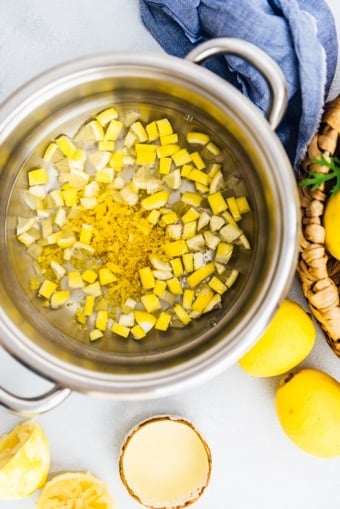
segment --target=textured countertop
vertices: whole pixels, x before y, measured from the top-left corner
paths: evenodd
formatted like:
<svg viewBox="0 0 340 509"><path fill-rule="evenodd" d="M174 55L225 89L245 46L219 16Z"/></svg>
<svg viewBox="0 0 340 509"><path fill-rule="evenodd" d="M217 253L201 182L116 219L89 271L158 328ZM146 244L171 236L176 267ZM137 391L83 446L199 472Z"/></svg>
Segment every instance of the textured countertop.
<svg viewBox="0 0 340 509"><path fill-rule="evenodd" d="M192 420L211 446L213 466L211 482L203 497L193 507L200 509L287 509L340 509L339 479L340 459L323 460L307 455L295 447L284 435L277 421L274 406L274 396L279 378L261 379L249 377L236 365L210 381L168 398L134 402L117 401L73 394L58 407L38 418L50 441L52 457L51 474L62 471L88 470L107 483L115 498L120 509L136 509L141 506L134 502L121 484L118 472L118 454L124 435L140 420L156 414L176 414ZM45 69L75 57L108 50L162 51L143 26L139 18L137 0L59 0L55 2L40 0L1 0L0 29L0 102L22 84ZM39 394L51 385L24 368L0 349L0 385L26 396ZM303 365L324 370L339 378L339 361L330 350L319 330L316 347ZM0 408L0 434L8 431L21 419ZM34 509L34 496L24 501L0 502L1 509ZM289 297L305 305L297 280L294 280Z"/></svg>

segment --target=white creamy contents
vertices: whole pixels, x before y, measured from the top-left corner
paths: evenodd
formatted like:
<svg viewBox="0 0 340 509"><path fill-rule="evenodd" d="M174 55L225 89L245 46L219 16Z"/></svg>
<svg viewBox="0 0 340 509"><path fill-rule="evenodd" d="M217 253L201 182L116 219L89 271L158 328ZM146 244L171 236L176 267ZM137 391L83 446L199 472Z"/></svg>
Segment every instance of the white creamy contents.
<svg viewBox="0 0 340 509"><path fill-rule="evenodd" d="M121 462L121 470L128 487L143 504L154 507L173 507L195 498L208 483L210 471L210 455L207 447L194 428L184 421L165 418L147 422L138 428L129 439L122 453Z"/></svg>

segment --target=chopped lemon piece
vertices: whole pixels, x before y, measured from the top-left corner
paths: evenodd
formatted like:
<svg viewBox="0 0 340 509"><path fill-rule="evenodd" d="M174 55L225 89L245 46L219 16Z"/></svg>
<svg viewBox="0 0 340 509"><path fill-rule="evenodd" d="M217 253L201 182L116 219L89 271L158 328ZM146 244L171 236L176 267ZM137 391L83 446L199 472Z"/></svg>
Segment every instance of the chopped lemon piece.
<svg viewBox="0 0 340 509"><path fill-rule="evenodd" d="M86 223L82 224L80 235L80 242L87 244L89 244L91 240L94 228L93 225L85 224Z"/></svg>
<svg viewBox="0 0 340 509"><path fill-rule="evenodd" d="M185 223L183 229L182 238L185 240L189 239L195 236L197 228L197 221L191 221Z"/></svg>
<svg viewBox="0 0 340 509"><path fill-rule="evenodd" d="M171 316L170 314L165 312L161 312L159 316L155 325L155 329L161 330L162 331L166 331L169 327L171 320Z"/></svg>
<svg viewBox="0 0 340 509"><path fill-rule="evenodd" d="M208 202L212 211L214 215L218 215L223 212L228 208L227 204L220 191L212 194L211 193L208 197Z"/></svg>
<svg viewBox="0 0 340 509"><path fill-rule="evenodd" d="M193 254L188 252L189 253L184 253L182 257L184 268L187 273L193 272L194 268L194 259Z"/></svg>
<svg viewBox="0 0 340 509"><path fill-rule="evenodd" d="M153 289L155 285L155 281L153 273L150 267L145 267L139 270L139 275L142 285L145 290Z"/></svg>
<svg viewBox="0 0 340 509"><path fill-rule="evenodd" d="M166 281L158 280L157 280L153 289L153 293L159 297L162 298L163 295L166 289L167 285Z"/></svg>
<svg viewBox="0 0 340 509"><path fill-rule="evenodd" d="M209 194L213 194L224 187L224 180L222 172L220 170L216 172L216 173L212 178L210 182L209 189Z"/></svg>
<svg viewBox="0 0 340 509"><path fill-rule="evenodd" d="M201 170L205 168L206 166L199 152L193 152L195 153L191 153L191 157L192 161L198 170ZM207 180L209 181L209 176Z"/></svg>
<svg viewBox="0 0 340 509"><path fill-rule="evenodd" d="M115 142L110 140L102 140L98 141L98 148L100 151L109 152L113 152L113 151L115 147Z"/></svg>
<svg viewBox="0 0 340 509"><path fill-rule="evenodd" d="M166 135L160 137L160 141L161 145L176 144L177 144L178 140L178 136L177 133L175 133Z"/></svg>
<svg viewBox="0 0 340 509"><path fill-rule="evenodd" d="M191 318L190 317L183 307L179 304L176 304L174 307L174 311L177 316L181 322L185 325L189 324L191 322Z"/></svg>
<svg viewBox="0 0 340 509"><path fill-rule="evenodd" d="M38 294L43 297L47 299L49 299L54 292L57 288L57 284L52 281L45 279L41 285L38 291Z"/></svg>
<svg viewBox="0 0 340 509"><path fill-rule="evenodd" d="M206 145L210 140L210 136L204 133L200 132L188 132L186 135L187 142L193 144Z"/></svg>
<svg viewBox="0 0 340 509"><path fill-rule="evenodd" d="M233 269L228 277L225 282L226 286L229 288L234 284L240 272L235 269Z"/></svg>
<svg viewBox="0 0 340 509"><path fill-rule="evenodd" d="M178 221L178 217L176 213L174 212L170 212L166 214L163 214L162 217L162 223L165 223L163 224L168 225L176 223Z"/></svg>
<svg viewBox="0 0 340 509"><path fill-rule="evenodd" d="M55 140L58 147L61 151L66 157L71 158L75 155L77 149L75 145L71 139L67 136L65 135L61 135Z"/></svg>
<svg viewBox="0 0 340 509"><path fill-rule="evenodd" d="M176 224L168 225L166 229L167 234L168 238L172 239L173 240L179 240L181 237L183 228L181 224L177 223Z"/></svg>
<svg viewBox="0 0 340 509"><path fill-rule="evenodd" d="M237 226L232 225L234 224L228 224L221 228L220 233L221 236L226 242L231 243L238 239L242 233L242 230Z"/></svg>
<svg viewBox="0 0 340 509"><path fill-rule="evenodd" d="M78 193L77 189L63 189L65 190L61 190L62 197L66 206L69 207L76 205L78 201Z"/></svg>
<svg viewBox="0 0 340 509"><path fill-rule="evenodd" d="M211 154L216 155L220 154L221 150L220 149L215 143L211 142L209 142L206 146L207 149Z"/></svg>
<svg viewBox="0 0 340 509"><path fill-rule="evenodd" d="M227 290L227 286L218 278L215 276L213 276L209 282L208 284L210 288L211 288L217 293L221 295L222 294Z"/></svg>
<svg viewBox="0 0 340 509"><path fill-rule="evenodd" d="M210 167L208 173L212 180L218 173L222 173L221 172L222 165L218 163L213 163Z"/></svg>
<svg viewBox="0 0 340 509"><path fill-rule="evenodd" d="M173 258L170 262L173 272L176 277L179 277L183 275L184 274L184 270L181 258L179 257L175 257L177 258Z"/></svg>
<svg viewBox="0 0 340 509"><path fill-rule="evenodd" d="M237 227L237 223L236 222L233 218L229 211L227 211L227 210L223 212L222 216L226 222L227 223L232 225L236 227Z"/></svg>
<svg viewBox="0 0 340 509"><path fill-rule="evenodd" d="M153 121L148 124L145 127L149 142L150 141L154 141L158 139L159 138L159 134L157 126L157 122Z"/></svg>
<svg viewBox="0 0 340 509"><path fill-rule="evenodd" d="M165 175L169 174L170 170L171 170L172 160L170 157L161 157L159 160L159 172L161 175Z"/></svg>
<svg viewBox="0 0 340 509"><path fill-rule="evenodd" d="M154 145L140 143L136 143L135 145L136 155L136 163L141 165L154 163L156 159L156 146Z"/></svg>
<svg viewBox="0 0 340 509"><path fill-rule="evenodd" d="M179 150L173 154L172 153L172 158L176 166L182 166L191 162L191 156L187 150L188 149L181 149Z"/></svg>
<svg viewBox="0 0 340 509"><path fill-rule="evenodd" d="M220 236L215 235L209 231L205 231L203 234L206 246L210 249L215 250L218 245L221 241L222 240L218 237Z"/></svg>
<svg viewBox="0 0 340 509"><path fill-rule="evenodd" d="M238 240L239 240L240 244L247 250L250 250L251 248L250 242L249 241L245 234L241 234Z"/></svg>
<svg viewBox="0 0 340 509"><path fill-rule="evenodd" d="M150 331L154 326L157 320L155 316L152 314L145 311L141 311L137 310L134 313L135 319L136 321L144 331L146 333Z"/></svg>
<svg viewBox="0 0 340 509"><path fill-rule="evenodd" d="M170 291L173 295L182 295L183 293L183 289L181 285L180 280L176 277L172 278L167 281L167 285Z"/></svg>
<svg viewBox="0 0 340 509"><path fill-rule="evenodd" d="M221 304L221 297L219 294L215 294L209 302L207 306L205 308L203 312L204 313L206 313L210 311Z"/></svg>
<svg viewBox="0 0 340 509"><path fill-rule="evenodd" d="M210 222L209 227L211 231L211 232L215 232L221 229L222 227L225 223L224 218L220 216L213 215L210 219Z"/></svg>
<svg viewBox="0 0 340 509"><path fill-rule="evenodd" d="M183 193L181 198L183 202L193 207L199 207L201 204L202 198L199 194L192 192L187 191Z"/></svg>
<svg viewBox="0 0 340 509"><path fill-rule="evenodd" d="M105 267L100 269L99 270L99 280L101 285L105 286L117 281L117 277L114 274L109 268Z"/></svg>
<svg viewBox="0 0 340 509"><path fill-rule="evenodd" d="M130 127L131 132L133 133L140 142L144 142L148 140L148 136L146 131L143 125L140 121L135 121Z"/></svg>
<svg viewBox="0 0 340 509"><path fill-rule="evenodd" d="M158 146L156 149L157 156L161 159L162 158L166 158L176 153L180 150L180 146L175 144L170 144L172 145L166 145Z"/></svg>
<svg viewBox="0 0 340 509"><path fill-rule="evenodd" d="M151 294L142 295L141 297L141 301L144 307L147 312L151 313L161 308L161 305L159 299L154 293L149 293Z"/></svg>
<svg viewBox="0 0 340 509"><path fill-rule="evenodd" d="M78 288L83 288L84 286L84 282L79 271L73 270L68 273L68 283L69 287L73 289Z"/></svg>
<svg viewBox="0 0 340 509"><path fill-rule="evenodd" d="M82 142L99 141L104 139L104 130L102 125L96 120L92 120L84 124L79 130L75 137L75 142Z"/></svg>
<svg viewBox="0 0 340 509"><path fill-rule="evenodd" d="M84 310L84 312L83 310L85 316L91 316L94 310L95 298L95 296L91 295L87 295L85 299Z"/></svg>
<svg viewBox="0 0 340 509"><path fill-rule="evenodd" d="M101 183L109 183L113 182L114 176L114 172L113 168L111 168L107 167L97 171L95 177L96 182Z"/></svg>
<svg viewBox="0 0 340 509"><path fill-rule="evenodd" d="M248 201L246 197L247 196L241 196L236 198L236 203L240 213L243 214L248 213L251 209Z"/></svg>
<svg viewBox="0 0 340 509"><path fill-rule="evenodd" d="M47 171L43 168L36 168L38 169L30 170L28 173L28 181L30 186L41 185L47 184L49 180Z"/></svg>
<svg viewBox="0 0 340 509"><path fill-rule="evenodd" d="M57 207L61 207L65 205L62 193L63 192L59 189L54 189L56 190L52 190L49 195L53 201L53 204Z"/></svg>
<svg viewBox="0 0 340 509"><path fill-rule="evenodd" d="M167 118L163 118L161 119L156 121L156 123L158 130L160 136L165 136L169 135L173 133L173 129L170 122Z"/></svg>
<svg viewBox="0 0 340 509"><path fill-rule="evenodd" d="M208 305L210 301L214 296L214 294L212 290L208 286L204 286L206 287L201 288L198 293L196 298L192 305L192 310L201 313L203 313L204 310Z"/></svg>
<svg viewBox="0 0 340 509"><path fill-rule="evenodd" d="M146 198L144 198L141 202L142 207L146 210L158 209L166 205L168 201L170 193L167 191L159 191Z"/></svg>
<svg viewBox="0 0 340 509"><path fill-rule="evenodd" d="M241 214L238 207L235 197L231 196L226 199L227 203L229 209L231 214L232 214L233 218L236 222L240 220L241 218Z"/></svg>
<svg viewBox="0 0 340 509"><path fill-rule="evenodd" d="M218 245L215 256L215 261L222 264L226 265L228 262L233 252L233 245L228 243L222 242Z"/></svg>
<svg viewBox="0 0 340 509"><path fill-rule="evenodd" d="M183 293L182 304L184 308L189 310L191 309L195 294L194 290L189 289L185 289Z"/></svg>
<svg viewBox="0 0 340 509"><path fill-rule="evenodd" d="M110 122L113 120L118 118L118 113L115 107L110 107L106 109L99 113L98 113L96 117L100 124L104 127Z"/></svg>
<svg viewBox="0 0 340 509"><path fill-rule="evenodd" d="M88 285L83 288L83 292L88 295L91 295L97 297L102 295L102 291L100 285L98 281Z"/></svg>
<svg viewBox="0 0 340 509"><path fill-rule="evenodd" d="M181 184L181 173L179 169L175 169L167 175L164 176L163 180L167 186L171 189L175 190L180 188Z"/></svg>
<svg viewBox="0 0 340 509"><path fill-rule="evenodd" d="M131 332L134 338L134 339L138 340L144 338L146 335L146 333L140 325L135 325L135 326L131 328Z"/></svg>
<svg viewBox="0 0 340 509"><path fill-rule="evenodd" d="M120 315L118 323L123 326L131 328L132 327L135 325L135 321L133 312L128 312L130 313L123 313Z"/></svg>
<svg viewBox="0 0 340 509"><path fill-rule="evenodd" d="M214 263L210 262L192 273L188 276L187 281L188 285L192 288L196 287L196 286L207 278L215 272L215 268Z"/></svg>
<svg viewBox="0 0 340 509"><path fill-rule="evenodd" d="M96 341L101 338L102 338L104 334L103 333L101 330L97 329L93 329L90 333L89 335L90 341Z"/></svg>
<svg viewBox="0 0 340 509"><path fill-rule="evenodd" d="M62 158L62 154L59 149L56 143L52 142L47 146L43 155L43 159L48 162L56 162L54 161L59 160Z"/></svg>
<svg viewBox="0 0 340 509"><path fill-rule="evenodd" d="M59 280L65 276L66 270L61 264L56 261L52 259L50 263L50 265L54 273L55 277Z"/></svg>
<svg viewBox="0 0 340 509"><path fill-rule="evenodd" d="M153 209L149 214L146 219L146 220L151 223L149 224L156 225L158 221L161 214L159 210Z"/></svg>
<svg viewBox="0 0 340 509"><path fill-rule="evenodd" d="M169 262L166 260L157 255L151 255L149 258L151 263L154 268L158 270L171 271L171 267Z"/></svg>
<svg viewBox="0 0 340 509"><path fill-rule="evenodd" d="M173 276L173 274L170 265L170 270L154 270L153 273L156 279L159 280L164 281L172 278Z"/></svg>
<svg viewBox="0 0 340 509"><path fill-rule="evenodd" d="M164 245L164 249L166 254L171 258L183 255L189 251L187 244L185 240L178 240L170 242L169 242Z"/></svg>
<svg viewBox="0 0 340 509"><path fill-rule="evenodd" d="M182 221L184 224L190 222L194 221L200 217L200 214L195 208L191 207L182 217Z"/></svg>
<svg viewBox="0 0 340 509"><path fill-rule="evenodd" d="M107 326L108 320L108 312L105 310L101 310L97 312L96 320L95 324L96 328L102 331L105 331Z"/></svg>
<svg viewBox="0 0 340 509"><path fill-rule="evenodd" d="M121 121L114 119L112 119L109 123L105 133L104 138L106 140L116 141L123 127L123 123Z"/></svg>
<svg viewBox="0 0 340 509"><path fill-rule="evenodd" d="M29 218L18 217L17 227L16 232L17 236L18 236L34 227L37 222L37 218L33 217Z"/></svg>
<svg viewBox="0 0 340 509"><path fill-rule="evenodd" d="M50 301L51 308L56 309L66 304L70 297L70 292L67 290L63 290L59 291L55 291L52 295Z"/></svg>
<svg viewBox="0 0 340 509"><path fill-rule="evenodd" d="M198 234L186 240L188 246L191 251L198 251L204 248L205 243L204 238L202 234Z"/></svg>
<svg viewBox="0 0 340 509"><path fill-rule="evenodd" d="M110 159L109 164L114 170L118 172L122 170L123 166L124 159L124 155L121 150L118 150L113 153L111 158Z"/></svg>

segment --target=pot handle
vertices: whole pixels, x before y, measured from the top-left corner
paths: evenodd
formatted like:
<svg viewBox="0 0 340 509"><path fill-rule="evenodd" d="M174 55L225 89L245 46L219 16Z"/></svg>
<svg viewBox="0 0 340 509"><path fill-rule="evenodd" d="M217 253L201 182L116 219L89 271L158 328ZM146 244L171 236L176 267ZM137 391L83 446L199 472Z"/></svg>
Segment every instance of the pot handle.
<svg viewBox="0 0 340 509"><path fill-rule="evenodd" d="M61 387L57 383L48 391L38 396L26 398L18 396L0 387L0 405L4 407L12 413L23 416L32 416L43 413L53 408L61 403L64 399L70 395L71 391L70 389Z"/></svg>
<svg viewBox="0 0 340 509"><path fill-rule="evenodd" d="M262 50L256 46L243 40L232 38L216 38L202 43L187 54L185 58L190 61L197 64L202 63L211 57L220 54L229 54L243 58L252 64L263 76L266 80L270 91L270 102L266 117L273 130L279 125L287 106L287 88L284 76L278 64Z"/></svg>

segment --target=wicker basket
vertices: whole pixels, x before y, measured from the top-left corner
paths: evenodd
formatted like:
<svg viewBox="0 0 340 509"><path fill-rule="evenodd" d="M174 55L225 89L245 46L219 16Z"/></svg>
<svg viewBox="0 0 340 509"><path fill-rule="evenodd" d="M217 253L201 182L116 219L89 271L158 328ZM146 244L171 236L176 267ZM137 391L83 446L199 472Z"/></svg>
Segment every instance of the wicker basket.
<svg viewBox="0 0 340 509"><path fill-rule="evenodd" d="M300 193L302 213L302 228L300 240L300 250L297 271L302 285L302 289L312 313L320 325L325 334L327 341L336 355L340 356L340 302L339 298L340 286L340 262L334 259L327 251L325 247L325 231L323 225L323 214L328 195L328 188L323 184L318 190L312 191L305 187L300 189ZM318 134L314 136L310 144L307 155L302 164L302 172L304 177L309 170L327 173L330 168L312 162L315 158L335 156L340 157L340 97L326 104L326 105Z"/></svg>

